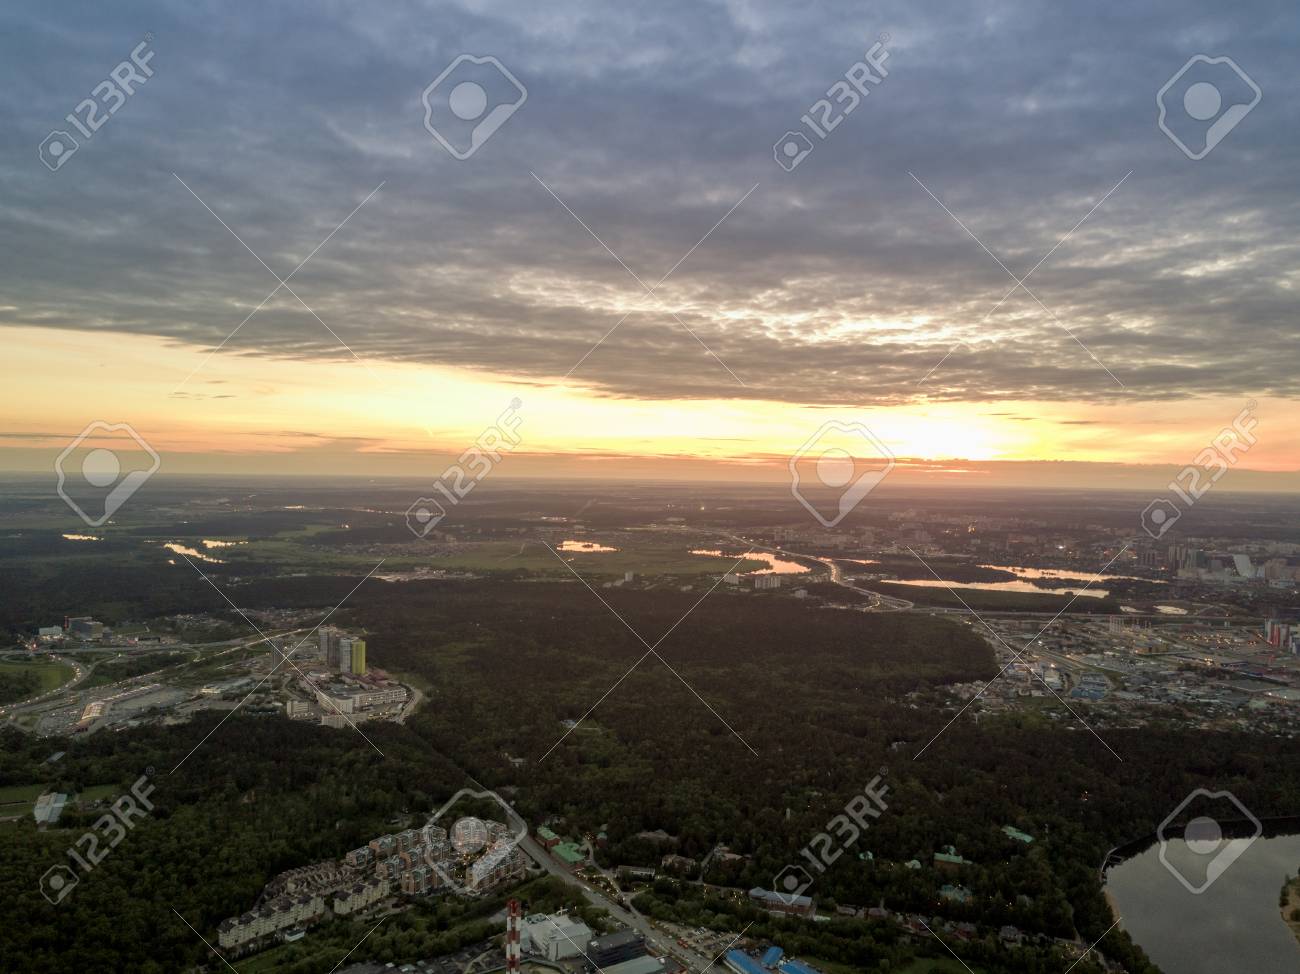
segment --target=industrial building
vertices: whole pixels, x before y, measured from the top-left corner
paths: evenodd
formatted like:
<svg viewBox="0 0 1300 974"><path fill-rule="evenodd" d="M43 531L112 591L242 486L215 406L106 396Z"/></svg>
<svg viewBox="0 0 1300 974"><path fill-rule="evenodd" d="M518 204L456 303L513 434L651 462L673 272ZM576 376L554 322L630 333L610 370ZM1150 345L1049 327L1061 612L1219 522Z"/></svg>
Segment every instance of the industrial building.
<svg viewBox="0 0 1300 974"><path fill-rule="evenodd" d="M749 898L767 911L800 916L811 916L815 914L815 903L811 898L803 895L793 895L770 891L757 887L750 890L748 894Z"/></svg>
<svg viewBox="0 0 1300 974"><path fill-rule="evenodd" d="M104 636L105 628L104 624L89 617L73 617L66 621L65 628L71 637L87 641L100 639Z"/></svg>
<svg viewBox="0 0 1300 974"><path fill-rule="evenodd" d="M682 969L677 963L669 959L647 955L619 963L612 966L600 968L602 974L675 974Z"/></svg>
<svg viewBox="0 0 1300 974"><path fill-rule="evenodd" d="M625 961L644 956L647 952L644 936L638 931L629 928L595 938L588 943L585 951L587 960L598 968L606 970Z"/></svg>
<svg viewBox="0 0 1300 974"><path fill-rule="evenodd" d="M550 915L535 914L522 919L520 942L522 950L534 953L552 962L581 956L585 945L593 939L593 931L583 923L563 914Z"/></svg>
<svg viewBox="0 0 1300 974"><path fill-rule="evenodd" d="M822 974L818 970L800 961L793 959L782 960L784 953L780 947L774 946L764 952L760 960L738 949L729 950L724 957L725 967L734 974Z"/></svg>

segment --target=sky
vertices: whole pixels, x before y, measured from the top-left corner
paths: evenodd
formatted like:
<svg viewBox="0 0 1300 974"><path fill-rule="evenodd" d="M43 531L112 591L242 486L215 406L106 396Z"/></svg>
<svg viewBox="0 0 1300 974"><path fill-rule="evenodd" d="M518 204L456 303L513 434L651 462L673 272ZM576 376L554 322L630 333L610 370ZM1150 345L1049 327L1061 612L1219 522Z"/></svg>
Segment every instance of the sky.
<svg viewBox="0 0 1300 974"><path fill-rule="evenodd" d="M1049 482L1071 461L1071 481L1136 482L1188 463L1245 409L1258 421L1241 482L1292 488L1300 461L1300 373L1295 337L1300 248L1295 64L1300 22L1287 2L1049 5L1025 3L489 3L18 3L0 9L0 106L9 136L0 152L0 322L7 393L0 408L0 470L43 470L91 422L129 423L174 472L422 473L459 454L519 400L514 473L754 477L772 476L827 421L855 422L916 469ZM506 119L467 153L475 87ZM1215 120L1236 122L1199 159ZM52 158L49 135L76 149Z"/></svg>

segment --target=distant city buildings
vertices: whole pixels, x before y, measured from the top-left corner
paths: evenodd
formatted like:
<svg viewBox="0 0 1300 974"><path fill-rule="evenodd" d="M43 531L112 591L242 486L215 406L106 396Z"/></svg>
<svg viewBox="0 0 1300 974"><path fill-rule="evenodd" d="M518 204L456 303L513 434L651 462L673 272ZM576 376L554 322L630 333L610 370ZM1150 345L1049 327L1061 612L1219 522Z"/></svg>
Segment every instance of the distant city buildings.
<svg viewBox="0 0 1300 974"><path fill-rule="evenodd" d="M326 627L318 631L320 656L329 668L341 673L361 676L366 673L366 642L359 637L350 636L332 627Z"/></svg>
<svg viewBox="0 0 1300 974"><path fill-rule="evenodd" d="M524 876L528 860L510 841L508 825L483 819L485 848L478 850L456 850L445 828L430 823L423 828L380 836L346 854L341 861L324 862L283 872L266 885L255 909L222 922L217 929L220 948L240 953L269 945L271 941L293 939L294 932L332 916L346 916L369 910L393 895L422 896L458 884L464 892L475 893ZM578 943L583 944L592 937L591 931L583 926Z"/></svg>
<svg viewBox="0 0 1300 974"><path fill-rule="evenodd" d="M1270 619L1265 622L1264 629L1264 637L1270 646L1295 654L1300 647L1300 631L1295 624L1279 619Z"/></svg>

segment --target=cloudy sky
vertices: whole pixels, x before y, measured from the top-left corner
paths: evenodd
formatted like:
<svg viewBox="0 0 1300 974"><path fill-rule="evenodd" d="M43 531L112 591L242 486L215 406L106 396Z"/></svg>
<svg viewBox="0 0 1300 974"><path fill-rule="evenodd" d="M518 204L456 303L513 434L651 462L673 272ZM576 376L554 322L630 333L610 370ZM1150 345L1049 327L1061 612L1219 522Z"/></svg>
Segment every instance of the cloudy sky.
<svg viewBox="0 0 1300 974"><path fill-rule="evenodd" d="M0 103L9 136L0 152L0 319L9 371L0 438L5 467L40 467L89 421L129 422L183 469L204 457L251 469L323 456L352 474L375 462L390 470L469 442L518 395L527 450L539 455L780 459L829 416L865 422L901 457L1185 463L1250 401L1258 405L1260 441L1246 464L1267 471L1300 468L1300 359L1295 348L1300 275L1295 5L1284 2L1051 5L1024 3L504 2L47 4L17 0L0 10ZM527 98L467 159L457 159L426 128L422 91L453 65L429 96L433 123L452 143L475 126L448 113L474 103L472 81L493 107ZM101 85L134 50L151 74L124 97ZM1158 125L1157 93L1196 54L1237 64L1195 62L1166 93L1168 135ZM812 149L789 171L776 161L790 131ZM75 152L51 158L50 132L76 139ZM1217 120L1223 140L1195 160Z"/></svg>

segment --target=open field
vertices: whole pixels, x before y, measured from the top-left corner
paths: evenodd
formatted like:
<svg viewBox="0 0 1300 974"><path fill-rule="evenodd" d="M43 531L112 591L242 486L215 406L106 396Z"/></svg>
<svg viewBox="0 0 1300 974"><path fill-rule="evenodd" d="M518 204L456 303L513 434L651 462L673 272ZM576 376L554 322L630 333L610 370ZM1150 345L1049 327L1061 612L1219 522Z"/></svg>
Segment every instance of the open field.
<svg viewBox="0 0 1300 974"><path fill-rule="evenodd" d="M72 666L66 663L50 660L1 660L0 665L0 687L29 676L33 688L32 695L40 695L55 689L73 678L74 670Z"/></svg>
<svg viewBox="0 0 1300 974"><path fill-rule="evenodd" d="M0 806L18 803L32 803L47 789L45 784L28 784L26 785L16 785L0 787Z"/></svg>
<svg viewBox="0 0 1300 974"><path fill-rule="evenodd" d="M33 811L35 800L48 789L45 784L26 784L0 787L0 816L6 817L18 815L27 816L31 815Z"/></svg>
<svg viewBox="0 0 1300 974"><path fill-rule="evenodd" d="M116 797L123 789L117 784L103 784L90 786L77 793L75 800L80 803L88 803Z"/></svg>
<svg viewBox="0 0 1300 974"><path fill-rule="evenodd" d="M143 675L196 659L194 651L177 649L143 653L125 654L100 662L79 689L88 689L116 682L130 677Z"/></svg>

